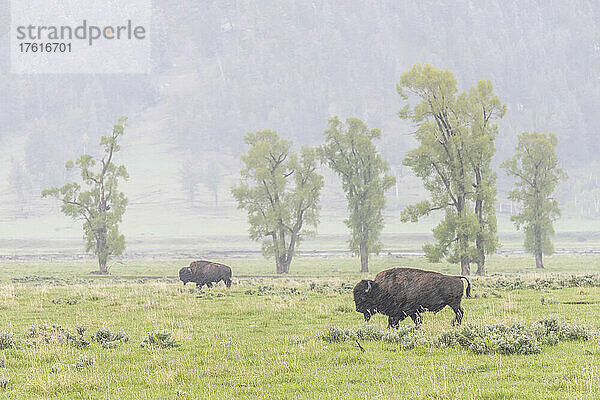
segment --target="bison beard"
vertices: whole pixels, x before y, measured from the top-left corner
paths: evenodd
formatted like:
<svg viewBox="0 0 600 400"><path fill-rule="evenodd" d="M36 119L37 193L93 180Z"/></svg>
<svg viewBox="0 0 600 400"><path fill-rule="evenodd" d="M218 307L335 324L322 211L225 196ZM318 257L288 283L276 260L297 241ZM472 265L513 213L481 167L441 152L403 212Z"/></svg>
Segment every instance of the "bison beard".
<svg viewBox="0 0 600 400"><path fill-rule="evenodd" d="M184 285L189 282L194 282L200 289L205 283L208 287L212 287L212 283L217 283L222 280L228 288L231 286L231 279L232 273L230 267L223 264L210 262L210 261L201 260L192 262L189 267L180 268L179 276Z"/></svg>
<svg viewBox="0 0 600 400"><path fill-rule="evenodd" d="M426 311L437 313L447 306L451 307L456 314L452 325L460 325L464 314L461 304L464 289L462 279L467 281L466 296L470 297L470 282L466 277L445 275L435 272L409 268L393 268L381 272L372 280L362 280L354 287L354 299L356 307L356 311L362 313L366 322L377 312L388 316L388 327L399 328L399 322L410 316L418 329L422 323L422 313Z"/></svg>

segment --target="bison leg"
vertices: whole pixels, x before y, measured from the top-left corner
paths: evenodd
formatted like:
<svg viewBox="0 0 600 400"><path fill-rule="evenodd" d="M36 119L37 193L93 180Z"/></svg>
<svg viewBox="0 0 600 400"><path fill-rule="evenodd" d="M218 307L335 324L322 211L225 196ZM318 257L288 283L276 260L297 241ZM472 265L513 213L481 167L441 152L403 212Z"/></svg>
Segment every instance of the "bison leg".
<svg viewBox="0 0 600 400"><path fill-rule="evenodd" d="M232 282L231 279L226 279L224 282L227 288L230 288Z"/></svg>
<svg viewBox="0 0 600 400"><path fill-rule="evenodd" d="M455 313L455 317L452 322L452 325L455 326L460 326L461 324L464 313L464 309L459 305L451 308L453 309Z"/></svg>
<svg viewBox="0 0 600 400"><path fill-rule="evenodd" d="M366 312L363 314L364 316L365 323L369 321L371 317L371 313L370 312Z"/></svg>
<svg viewBox="0 0 600 400"><path fill-rule="evenodd" d="M418 312L416 312L410 315L410 316L413 321L415 324L415 329L419 329L421 327L422 323L422 317L420 313Z"/></svg>
<svg viewBox="0 0 600 400"><path fill-rule="evenodd" d="M388 328L398 329L399 327L399 321L400 319L396 317L389 316L388 321Z"/></svg>
<svg viewBox="0 0 600 400"><path fill-rule="evenodd" d="M206 284L208 288L212 288L212 282L207 282Z"/></svg>

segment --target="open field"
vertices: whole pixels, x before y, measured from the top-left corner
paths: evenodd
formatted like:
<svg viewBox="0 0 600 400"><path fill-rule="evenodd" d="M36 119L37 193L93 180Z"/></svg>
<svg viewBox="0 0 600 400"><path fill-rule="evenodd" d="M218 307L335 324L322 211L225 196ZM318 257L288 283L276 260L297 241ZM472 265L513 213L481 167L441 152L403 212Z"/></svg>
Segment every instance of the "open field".
<svg viewBox="0 0 600 400"><path fill-rule="evenodd" d="M547 271L536 272L529 256L496 256L489 259L489 278L472 278L474 298L462 300L466 312L464 324L482 325L519 322L528 326L541 319L554 317L561 323L585 325L591 336L588 340L561 341L554 346L541 345L539 354L479 354L461 347L422 346L409 350L401 344L377 340L360 340L364 353L353 341L329 342L320 338L332 327L357 329L362 326L362 316L355 312L350 288L360 277L356 259L339 257L301 257L293 263L290 277L272 277L273 263L259 258L220 259L234 269L234 284L229 291L222 285L200 291L176 281L177 270L189 260L128 260L114 264L111 277L95 277L87 273L96 267L93 261L63 261L1 262L0 267L0 331L14 333L16 344L0 351L0 399L31 398L110 399L352 398L357 399L390 398L487 399L595 399L600 394L600 313L600 278L570 279L573 274L593 274L600 271L600 257L559 255L547 258ZM381 257L373 258L372 273L393 266L418 266L454 274L458 267L445 264L427 264L419 257ZM436 315L426 313L420 335L430 337L457 330L449 325L454 314L447 308ZM83 345L77 340L57 340L59 330L43 339L40 324L59 325L75 334L77 325L87 327L83 337L89 344ZM151 331L168 330L180 346L170 348L139 346ZM106 348L89 337L103 327L126 334L130 340ZM386 330L387 318L379 315L370 320L377 330ZM401 324L401 331L412 327L408 319Z"/></svg>
<svg viewBox="0 0 600 400"><path fill-rule="evenodd" d="M127 239L126 258L160 256L164 258L192 257L221 255L227 257L240 253L260 255L261 244L248 239L247 215L237 212L223 212L213 215L207 215L205 210L176 208L168 210L158 209L143 209L132 213L128 210L121 228ZM81 224L59 214L57 208L53 208L53 214L38 217L12 220L4 224L0 237L0 260L4 257L48 255L79 255L83 250ZM432 230L439 222L439 215L424 218L418 223L401 223L399 211L386 215L386 225L381 237L383 244L383 254L402 252L421 252L422 245L433 240ZM348 253L349 231L342 221L347 217L343 203L336 213L324 212L315 237L307 237L301 243L299 251L305 254L315 252L327 252ZM552 239L557 252L583 251L600 250L600 234L597 228L599 220L562 218L555 222L556 233ZM501 244L500 253L523 252L523 232L516 231L508 215L498 215L498 234Z"/></svg>

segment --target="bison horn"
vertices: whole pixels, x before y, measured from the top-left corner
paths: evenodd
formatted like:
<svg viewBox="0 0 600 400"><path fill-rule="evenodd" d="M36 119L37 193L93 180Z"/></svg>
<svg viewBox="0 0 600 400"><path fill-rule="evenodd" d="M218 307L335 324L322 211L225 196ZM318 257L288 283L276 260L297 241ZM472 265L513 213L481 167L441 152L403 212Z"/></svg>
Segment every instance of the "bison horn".
<svg viewBox="0 0 600 400"><path fill-rule="evenodd" d="M365 293L369 292L371 289L371 283L372 282L368 281L368 287L365 291Z"/></svg>

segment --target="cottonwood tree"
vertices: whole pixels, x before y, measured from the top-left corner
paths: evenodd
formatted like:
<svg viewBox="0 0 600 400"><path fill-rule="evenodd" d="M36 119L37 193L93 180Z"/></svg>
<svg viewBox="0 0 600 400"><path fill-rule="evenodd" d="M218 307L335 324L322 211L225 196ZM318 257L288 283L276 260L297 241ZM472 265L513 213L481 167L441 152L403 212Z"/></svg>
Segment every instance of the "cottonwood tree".
<svg viewBox="0 0 600 400"><path fill-rule="evenodd" d="M114 163L115 154L121 149L118 142L124 133L127 117L121 117L113 127L111 135L101 137L100 142L105 154L98 159L86 154L81 156L76 160L66 162L66 169L71 170L76 167L80 170L81 184L77 182L68 183L60 187L52 187L42 191L42 197L54 197L61 201L61 209L64 214L74 219L83 221L84 237L86 241L86 251L93 253L98 256L99 274L109 274L107 262L110 256L121 255L125 247L125 238L119 231L118 227L126 208L128 201L123 192L117 190L120 180L127 180L129 176L124 165L118 165Z"/></svg>
<svg viewBox="0 0 600 400"><path fill-rule="evenodd" d="M361 264L361 272L368 272L369 254L373 253L378 254L383 246L379 238L384 225L384 219L382 213L385 206L385 191L394 186L395 178L386 174L389 169L387 162L382 159L375 146L374 140L381 137L380 129L369 129L364 122L356 118L348 118L345 123L334 117L329 119L327 128L325 132L325 143L320 149L321 156L331 169L341 177L343 189L346 194L348 205L349 216L344 222L350 228L352 236L349 242L349 246L352 251L360 256Z"/></svg>
<svg viewBox="0 0 600 400"><path fill-rule="evenodd" d="M290 141L280 138L276 132L271 130L264 130L247 134L244 139L250 147L247 153L241 157L245 167L241 170L241 182L232 188L232 193L238 204L238 208L248 211L249 232L251 240L262 241L263 254L267 257L274 256L277 273L288 273L292 259L299 244L306 235L314 233L310 228L316 228L318 223L320 192L323 186L323 177L316 172L318 159L315 149L304 147L299 155L292 151Z"/></svg>
<svg viewBox="0 0 600 400"><path fill-rule="evenodd" d="M416 222L423 216L437 210L444 210L445 218L433 231L436 244L425 244L423 248L429 261L437 262L445 256L450 262L460 263L462 275L470 275L470 263L475 260L478 264L478 274L485 274L485 254L496 251L497 243L494 204L496 196L495 175L490 165L495 150L494 143L498 128L492 121L505 115L505 107L493 93L490 81L481 81L467 92L458 93L456 80L451 72L438 70L434 66L417 64L402 75L397 87L398 94L405 100L414 98L421 102L412 107L408 102L398 115L419 125L415 135L419 146L408 152L403 164L411 168L414 174L422 179L425 187L429 191L431 198L406 208L402 213L402 220Z"/></svg>
<svg viewBox="0 0 600 400"><path fill-rule="evenodd" d="M187 194L188 200L192 206L194 205L199 184L203 183L213 197L215 206L218 206L218 194L223 178L222 167L218 161L204 158L205 165L203 168L198 159L190 155L183 162L179 174L180 181L182 188Z"/></svg>
<svg viewBox="0 0 600 400"><path fill-rule="evenodd" d="M543 254L553 254L553 246L550 238L554 233L553 223L560 215L560 211L557 201L552 196L559 182L567 178L566 174L558 165L558 157L555 150L557 143L557 138L555 134L551 133L547 135L539 132L524 132L519 135L515 155L501 164L508 174L516 177L515 188L509 192L509 199L519 202L523 210L510 218L518 229L525 232L524 247L536 257L536 268L543 268Z"/></svg>
<svg viewBox="0 0 600 400"><path fill-rule="evenodd" d="M190 205L194 206L195 197L198 186L200 182L200 178L201 174L197 164L192 157L187 157L183 162L179 172L179 176L182 189L186 192Z"/></svg>
<svg viewBox="0 0 600 400"><path fill-rule="evenodd" d="M215 203L215 206L218 206L218 194L220 185L223 177L220 164L214 161L208 164L204 170L203 175L205 185L213 195Z"/></svg>
<svg viewBox="0 0 600 400"><path fill-rule="evenodd" d="M14 191L16 195L16 202L15 204L20 214L25 215L25 207L29 193L31 189L31 184L27 172L22 163L11 157L11 166L8 177L8 183Z"/></svg>
<svg viewBox="0 0 600 400"><path fill-rule="evenodd" d="M495 152L495 142L498 132L498 126L493 121L504 116L506 107L493 92L493 86L489 80L480 80L477 85L471 88L468 93L459 96L459 110L463 111L466 116L468 139L468 149L467 156L473 173L474 205L474 211L478 224L475 240L476 253L473 261L477 263L476 275L485 275L485 265L486 255L495 253L499 244L497 236L497 223L495 213L496 193L496 175L491 166L492 158Z"/></svg>

